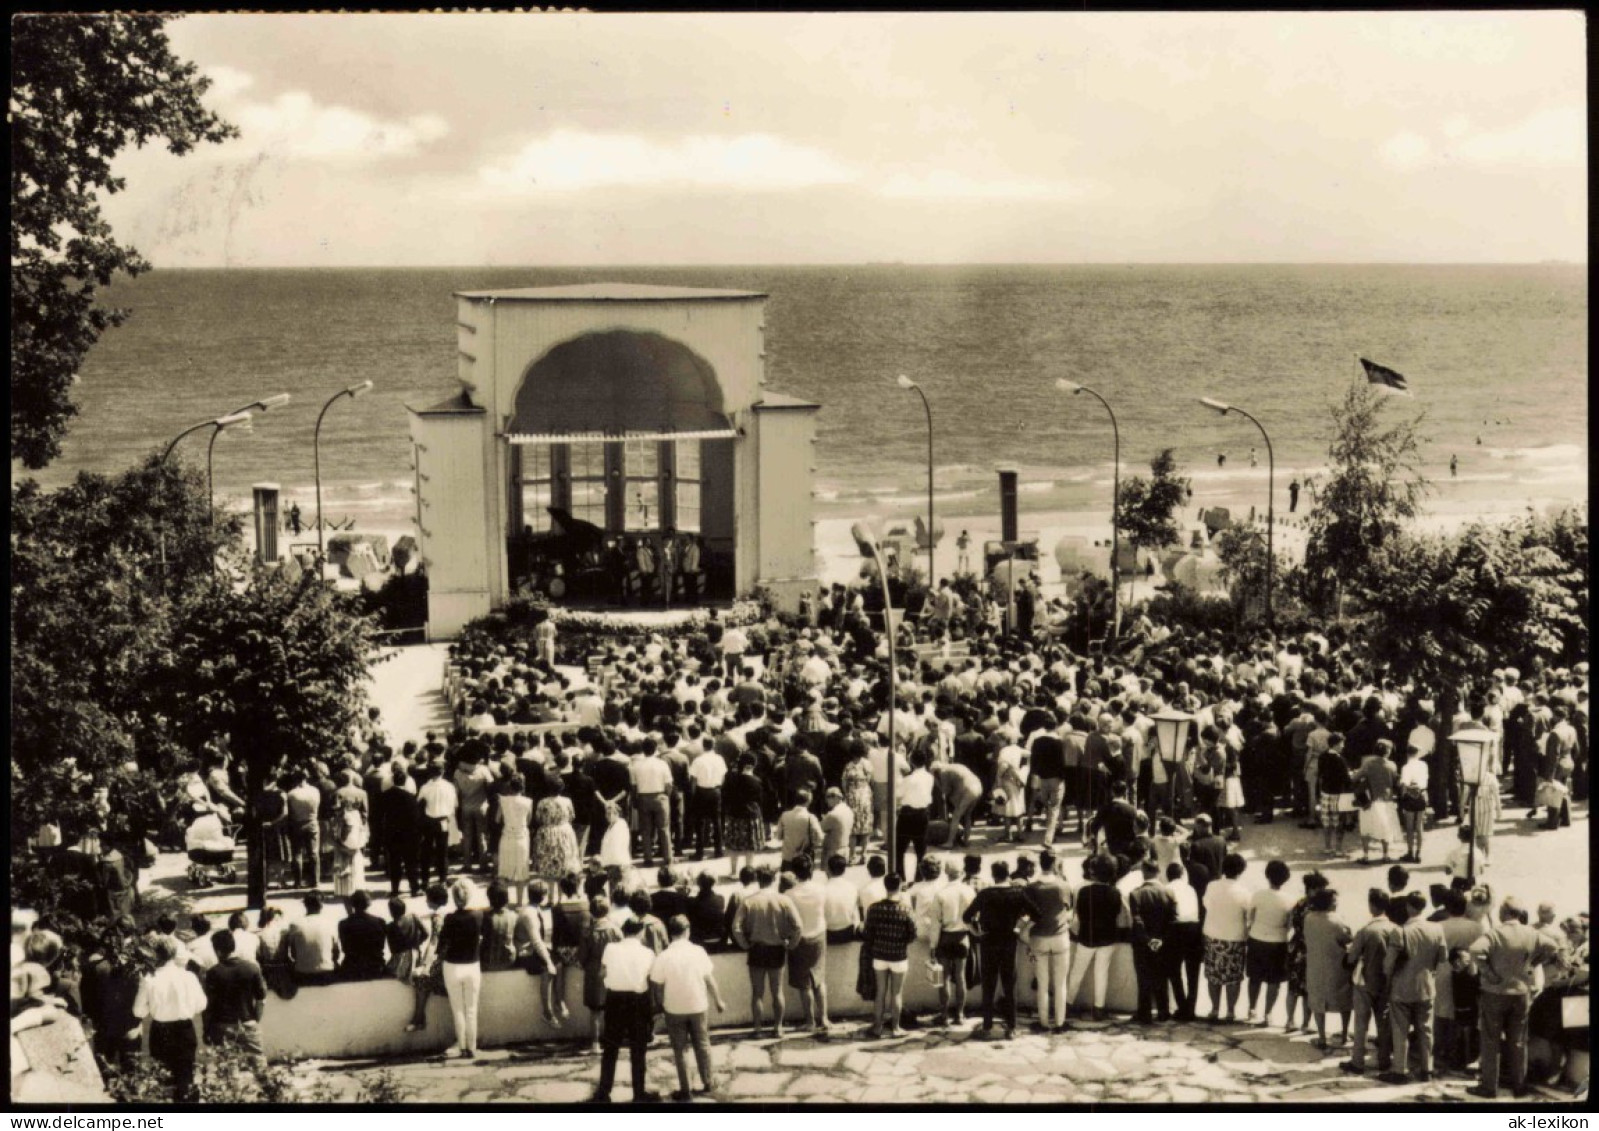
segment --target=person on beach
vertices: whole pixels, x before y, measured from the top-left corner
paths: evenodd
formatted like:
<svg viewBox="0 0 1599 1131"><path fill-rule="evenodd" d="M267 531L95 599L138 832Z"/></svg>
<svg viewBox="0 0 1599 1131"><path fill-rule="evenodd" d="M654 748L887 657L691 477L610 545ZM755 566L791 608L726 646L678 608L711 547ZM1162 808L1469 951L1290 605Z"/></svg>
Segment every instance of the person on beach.
<svg viewBox="0 0 1599 1131"><path fill-rule="evenodd" d="M1301 488L1299 481L1295 478L1289 483L1290 514L1295 513L1299 499Z"/></svg>

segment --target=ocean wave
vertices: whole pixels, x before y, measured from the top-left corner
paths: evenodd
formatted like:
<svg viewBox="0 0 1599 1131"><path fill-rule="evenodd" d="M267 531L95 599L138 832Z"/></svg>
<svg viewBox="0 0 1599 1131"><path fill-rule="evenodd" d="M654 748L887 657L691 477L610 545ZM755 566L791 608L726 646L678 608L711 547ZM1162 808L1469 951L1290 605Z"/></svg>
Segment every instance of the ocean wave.
<svg viewBox="0 0 1599 1131"><path fill-rule="evenodd" d="M1483 450L1491 459L1542 464L1564 462L1586 463L1586 451L1583 445L1575 444L1553 444L1549 445L1517 448L1487 448Z"/></svg>

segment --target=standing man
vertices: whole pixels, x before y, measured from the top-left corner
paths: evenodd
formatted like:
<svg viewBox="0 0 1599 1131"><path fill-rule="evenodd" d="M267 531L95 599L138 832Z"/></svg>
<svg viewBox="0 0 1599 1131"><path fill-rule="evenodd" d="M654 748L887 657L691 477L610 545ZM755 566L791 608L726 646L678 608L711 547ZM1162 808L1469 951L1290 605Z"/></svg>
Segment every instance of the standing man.
<svg viewBox="0 0 1599 1131"><path fill-rule="evenodd" d="M641 755L632 761L630 770L635 812L638 816L638 831L642 846L643 866L652 867L652 857L658 838L665 866L671 867L673 860L669 799L673 784L671 767L658 754L656 740L646 737L641 744Z"/></svg>
<svg viewBox="0 0 1599 1131"><path fill-rule="evenodd" d="M1069 922L1074 901L1072 889L1058 871L1058 859L1047 848L1039 857L1040 878L1028 884L1027 890L1039 907L1042 915L1033 922L1029 943L1036 963L1038 1028L1047 1033L1063 1031L1067 1028L1067 987L1070 964Z"/></svg>
<svg viewBox="0 0 1599 1131"><path fill-rule="evenodd" d="M494 782L494 773L485 765L487 750L482 742L474 739L462 744L459 763L453 776L457 800L462 846L463 861L468 871L476 872L484 869L489 829L489 788Z"/></svg>
<svg viewBox="0 0 1599 1131"><path fill-rule="evenodd" d="M930 912L933 941L933 956L941 971L939 990L941 1025L945 1027L966 1025L967 968L970 951L970 932L964 917L976 896L975 889L959 871L954 871L948 883L938 891Z"/></svg>
<svg viewBox="0 0 1599 1131"><path fill-rule="evenodd" d="M1166 946L1166 970L1177 1005L1174 1020L1181 1022L1193 1021L1195 1014L1200 969L1203 956L1203 941L1199 897L1194 887L1186 877L1183 863L1172 861L1166 868L1166 887L1174 900L1175 917L1168 930Z"/></svg>
<svg viewBox="0 0 1599 1131"><path fill-rule="evenodd" d="M319 818L322 801L321 791L307 781L304 771L295 770L293 774L293 783L285 796L287 811L286 816L296 884L315 890L319 887L320 860L320 827Z"/></svg>
<svg viewBox="0 0 1599 1131"><path fill-rule="evenodd" d="M1048 728L1035 734L1030 744L1030 760L1035 802L1043 807L1045 815L1043 846L1047 850L1053 846L1059 821L1064 794L1066 771L1066 755L1064 743L1057 731L1058 719L1051 715Z"/></svg>
<svg viewBox="0 0 1599 1131"><path fill-rule="evenodd" d="M622 925L622 939L605 947L601 961L605 995L600 1079L591 1103L609 1103L621 1047L625 1043L629 1050L634 1103L660 1102L659 1094L646 1090L646 1054L653 1022L650 979L656 956L642 943L643 922L635 917Z"/></svg>
<svg viewBox="0 0 1599 1131"><path fill-rule="evenodd" d="M688 813L693 830L696 860L703 860L707 840L712 840L715 857L723 854L723 835L721 791L729 770L726 760L717 752L713 740L706 736L700 740L701 748L689 764L688 775L691 785L690 803Z"/></svg>
<svg viewBox="0 0 1599 1131"><path fill-rule="evenodd" d="M689 1102L691 1095L686 1053L689 1045L693 1046L701 1082L700 1095L712 1090L712 1064L707 1024L708 1006L713 1003L718 1013L725 1012L725 1004L719 989L710 957L704 948L689 940L690 924L687 916L675 915L667 923L670 942L666 949L654 959L649 976L659 1009L664 1013L680 1088L670 1097L676 1102Z"/></svg>
<svg viewBox="0 0 1599 1131"><path fill-rule="evenodd" d="M418 866L418 844L421 822L417 799L414 793L415 787L405 769L396 763L391 776L391 784L378 794L375 810L378 819L373 823L381 827L385 843L384 860L390 883L390 896L398 896L402 875L408 881L410 894L415 897L421 889Z"/></svg>
<svg viewBox="0 0 1599 1131"><path fill-rule="evenodd" d="M773 885L775 874L770 866L762 865L755 870L757 890L739 903L733 922L732 934L739 946L747 951L751 990L752 1036L758 1036L761 1028L761 997L769 986L774 1022L774 1037L781 1038L783 1034L785 1003L783 975L789 949L797 943L801 934L801 925L797 908L789 897L778 892Z"/></svg>
<svg viewBox="0 0 1599 1131"><path fill-rule="evenodd" d="M1004 1039L1013 1038L1016 1024L1015 986L1018 924L1025 915L1036 921L1043 917L1038 904L1026 890L1010 883L1010 867L1006 861L996 859L991 866L992 885L979 892L963 916L964 921L975 931L980 945L980 964L982 972L984 1022L979 1032L981 1039L992 1039L996 991L1004 992Z"/></svg>
<svg viewBox="0 0 1599 1131"><path fill-rule="evenodd" d="M890 873L883 879L885 895L869 907L863 929L863 946L876 980L874 1023L869 1032L873 1038L883 1036L886 1021L890 1037L899 1037L903 985L909 966L908 950L917 933L914 919L901 892L901 881L898 873Z"/></svg>
<svg viewBox="0 0 1599 1131"><path fill-rule="evenodd" d="M777 830L780 840L780 859L784 870L792 870L800 857L815 857L822 851L823 839L821 824L810 811L811 795L810 790L801 788L792 798L792 807L779 817Z"/></svg>
<svg viewBox="0 0 1599 1131"><path fill-rule="evenodd" d="M1289 488L1290 506L1289 510L1290 514L1295 513L1301 489L1300 482L1296 478L1290 481Z"/></svg>
<svg viewBox="0 0 1599 1131"><path fill-rule="evenodd" d="M1150 1008L1154 1004L1157 1019L1162 1022L1170 1020L1168 992L1171 930L1177 916L1176 900L1159 881L1159 864L1147 858L1141 865L1143 884L1128 896L1132 925L1133 953L1137 986L1137 1007L1134 1022L1144 1026L1152 1023ZM1179 997L1179 1009L1184 1004Z"/></svg>
<svg viewBox="0 0 1599 1131"><path fill-rule="evenodd" d="M1481 1098L1497 1098L1503 1044L1506 1048L1511 1088L1517 1099L1529 1094L1526 1083L1529 1005L1536 967L1553 960L1559 952L1552 942L1523 921L1525 914L1513 897L1507 897L1500 906L1499 922L1469 948L1479 976L1478 1005L1482 1035L1479 1084L1467 1091Z"/></svg>
<svg viewBox="0 0 1599 1131"><path fill-rule="evenodd" d="M827 893L825 883L815 875L811 859L803 855L793 861L792 870L797 882L787 895L797 910L800 923L800 937L788 954L788 984L801 995L805 1014L805 1026L824 1038L830 1030L825 977L828 928L826 914Z"/></svg>
<svg viewBox="0 0 1599 1131"><path fill-rule="evenodd" d="M847 856L853 834L854 816L853 811L845 801L841 790L835 786L826 789L825 804L826 808L821 820L822 842L821 854L815 859L829 862L835 854Z"/></svg>
<svg viewBox="0 0 1599 1131"><path fill-rule="evenodd" d="M264 1054L259 1027L262 1006L266 997L266 986L259 966L237 955L237 941L229 930L218 930L210 940L218 961L205 975L206 1015L206 1042L212 1046L232 1041L256 1057Z"/></svg>
<svg viewBox="0 0 1599 1131"><path fill-rule="evenodd" d="M1432 1076L1432 1031L1435 970L1446 956L1446 945L1439 925L1423 918L1427 905L1426 896L1417 891L1391 900L1388 915L1400 927L1387 949L1386 969L1389 975L1389 1013L1393 1036L1393 1062L1390 1072L1378 1076L1384 1083L1428 1082Z"/></svg>
<svg viewBox="0 0 1599 1131"><path fill-rule="evenodd" d="M418 850L420 857L420 871L422 883L425 887L432 871L437 870L439 884L448 881L448 865L447 854L450 822L457 808L457 795L454 786L444 778L442 768L431 765L419 773L420 783L416 799L419 812Z"/></svg>

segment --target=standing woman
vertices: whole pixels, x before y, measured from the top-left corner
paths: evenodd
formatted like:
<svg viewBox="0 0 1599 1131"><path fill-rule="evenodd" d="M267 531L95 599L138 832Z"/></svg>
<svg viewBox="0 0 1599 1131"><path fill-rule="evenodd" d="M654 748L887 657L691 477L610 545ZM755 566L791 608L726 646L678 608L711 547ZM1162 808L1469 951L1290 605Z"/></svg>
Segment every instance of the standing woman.
<svg viewBox="0 0 1599 1131"><path fill-rule="evenodd" d="M1316 782L1320 797L1324 840L1324 854L1338 856L1344 855L1345 822L1355 811L1351 773L1342 751L1343 736L1335 733L1329 735L1319 755Z"/></svg>
<svg viewBox="0 0 1599 1131"><path fill-rule="evenodd" d="M1370 845L1374 840L1381 845L1383 863L1390 861L1389 844L1403 840L1403 832L1399 824L1395 796L1397 776L1389 759L1394 747L1390 739L1378 739L1352 777L1356 783L1365 783L1370 802L1360 813L1360 832L1362 843L1362 864L1370 863Z"/></svg>
<svg viewBox="0 0 1599 1131"><path fill-rule="evenodd" d="M133 1007L133 1014L142 1021L142 1050L171 1074L174 1102L188 1102L191 1096L197 1051L201 1039L203 1015L208 1003L198 978L180 960L179 944L173 936L159 935L153 941L155 970L140 981Z"/></svg>
<svg viewBox="0 0 1599 1131"><path fill-rule="evenodd" d="M404 984L412 985L418 962L429 939L428 928L421 918L408 910L404 901L397 896L388 901L390 921L384 929L389 955L385 973Z"/></svg>
<svg viewBox="0 0 1599 1131"><path fill-rule="evenodd" d="M525 901L530 868L531 834L529 823L533 812L533 803L524 793L524 780L520 774L512 774L506 782L498 799L498 818L501 829L498 848L496 876L514 897L514 902L520 905Z"/></svg>
<svg viewBox="0 0 1599 1131"><path fill-rule="evenodd" d="M335 835L333 861L333 886L335 895L346 899L356 891L365 889L365 851L371 836L366 817L361 808L347 800L342 802L338 815L332 823ZM359 780L352 771L346 771L346 784Z"/></svg>
<svg viewBox="0 0 1599 1131"><path fill-rule="evenodd" d="M765 849L767 837L767 830L761 804L763 786L756 774L754 758L747 753L739 756L735 772L725 780L723 796L726 846L730 857L730 871L736 875L742 864L753 866L755 854Z"/></svg>
<svg viewBox="0 0 1599 1131"><path fill-rule="evenodd" d="M588 900L581 893L579 876L574 872L561 877L558 882L558 900L551 910L551 954L554 964L554 981L552 1011L555 1025L564 1025L569 1016L566 1001L569 972L580 966L581 944L588 931L591 920Z"/></svg>
<svg viewBox="0 0 1599 1131"><path fill-rule="evenodd" d="M858 740L851 740L849 758L841 773L841 784L845 799L853 815L853 822L848 850L850 862L864 862L874 821L871 768L865 745Z"/></svg>
<svg viewBox="0 0 1599 1131"><path fill-rule="evenodd" d="M467 908L475 894L474 884L466 878L459 878L450 889L450 897L456 909L444 918L438 941L442 980L451 1008L455 1031L455 1043L463 1058L475 1058L477 1050L477 1015L482 983L481 955L483 932L483 917L480 912Z"/></svg>
<svg viewBox="0 0 1599 1131"><path fill-rule="evenodd" d="M518 964L528 975L539 979L539 998L543 1020L552 1028L560 1025L554 1008L553 997L555 966L552 951L553 928L551 910L546 905L547 889L542 882L534 882L529 886L526 903L517 914L514 937Z"/></svg>
<svg viewBox="0 0 1599 1131"><path fill-rule="evenodd" d="M1315 1017L1317 1032L1315 1047L1324 1050L1328 1047L1326 1036L1326 1016L1330 1011L1339 1013L1342 1027L1337 1043L1342 1045L1348 1038L1352 996L1351 974L1345 963L1346 950L1353 936L1351 928L1336 914L1337 893L1324 886L1310 897L1310 913L1305 917L1304 930L1307 959L1307 1007Z"/></svg>
<svg viewBox="0 0 1599 1131"><path fill-rule="evenodd" d="M1238 881L1248 864L1238 853L1229 853L1224 858L1221 878L1212 880L1206 887L1203 899L1203 940L1205 973L1210 999L1209 1022L1216 1023L1225 990L1227 1010L1225 1021L1236 1022L1236 1006L1245 974L1250 894Z"/></svg>
<svg viewBox="0 0 1599 1131"><path fill-rule="evenodd" d="M1295 1006L1303 1003L1304 1009L1299 1029L1308 1032L1310 1028L1310 1010L1308 1002L1308 956L1304 932L1304 924L1310 908L1310 902L1315 893L1327 887L1327 879L1317 871L1303 876L1304 896L1295 903L1289 914L1289 926L1285 1032L1295 1032Z"/></svg>
<svg viewBox="0 0 1599 1131"><path fill-rule="evenodd" d="M536 829L532 839L530 872L552 883L569 874L576 873L583 863L574 827L575 809L573 801L564 794L564 785L558 777L551 775L549 782L550 794L540 800L533 811Z"/></svg>
<svg viewBox="0 0 1599 1131"><path fill-rule="evenodd" d="M1414 745L1407 747L1406 761L1399 774L1398 807L1406 842L1406 852L1402 859L1405 863L1421 864L1421 850L1425 811L1427 807L1429 772L1420 750Z"/></svg>
<svg viewBox="0 0 1599 1131"><path fill-rule="evenodd" d="M1230 842L1241 841L1241 830L1239 815L1246 805L1246 799L1242 784L1239 752L1228 744L1225 749L1222 793L1220 807L1229 828L1226 839Z"/></svg>
<svg viewBox="0 0 1599 1131"><path fill-rule="evenodd" d="M1274 858L1264 867L1269 888L1253 893L1248 912L1249 929L1246 945L1246 969L1248 980L1248 1011L1253 1021L1261 985L1266 986L1265 1003L1258 1020L1259 1026L1267 1026L1282 984L1288 978L1288 946L1292 906L1282 889L1290 877L1290 869L1284 861Z"/></svg>

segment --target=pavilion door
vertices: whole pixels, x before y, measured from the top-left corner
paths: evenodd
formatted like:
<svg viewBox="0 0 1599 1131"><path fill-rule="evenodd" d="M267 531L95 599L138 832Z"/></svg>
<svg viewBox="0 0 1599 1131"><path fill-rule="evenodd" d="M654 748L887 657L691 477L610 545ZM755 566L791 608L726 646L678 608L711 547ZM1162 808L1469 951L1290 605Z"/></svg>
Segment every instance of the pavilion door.
<svg viewBox="0 0 1599 1131"><path fill-rule="evenodd" d="M627 508L627 486L624 468L624 445L620 443L607 443L603 445L605 477L607 487L605 499L605 529L609 532L620 532L626 530Z"/></svg>

